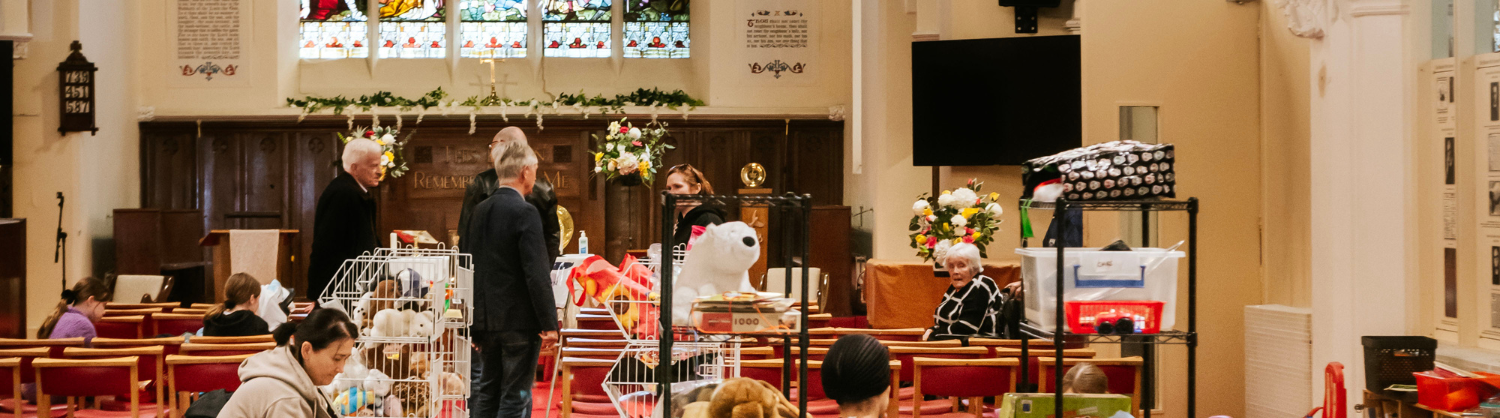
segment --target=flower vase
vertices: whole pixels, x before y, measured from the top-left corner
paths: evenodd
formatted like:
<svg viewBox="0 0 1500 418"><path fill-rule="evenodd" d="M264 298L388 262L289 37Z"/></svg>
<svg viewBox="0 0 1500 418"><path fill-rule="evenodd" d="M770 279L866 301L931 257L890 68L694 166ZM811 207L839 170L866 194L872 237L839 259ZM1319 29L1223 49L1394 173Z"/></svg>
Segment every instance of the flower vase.
<svg viewBox="0 0 1500 418"><path fill-rule="evenodd" d="M643 184L642 178L637 174L633 174L629 175L617 176L609 182L628 187L632 187L639 186Z"/></svg>
<svg viewBox="0 0 1500 418"><path fill-rule="evenodd" d="M645 248L651 244L652 189L637 186L641 184L639 176L622 176L606 182L604 189L604 215L605 238L602 249L590 249L593 253L602 255L611 262L620 262L628 249Z"/></svg>

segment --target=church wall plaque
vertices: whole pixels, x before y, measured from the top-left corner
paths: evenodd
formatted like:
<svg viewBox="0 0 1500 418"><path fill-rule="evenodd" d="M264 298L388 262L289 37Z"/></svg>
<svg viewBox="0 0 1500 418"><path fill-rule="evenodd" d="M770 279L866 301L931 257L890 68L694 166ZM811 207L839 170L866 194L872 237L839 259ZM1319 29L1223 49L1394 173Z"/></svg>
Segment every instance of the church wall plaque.
<svg viewBox="0 0 1500 418"><path fill-rule="evenodd" d="M239 228L272 228L310 231L295 238L293 274L282 283L300 290L304 285L317 197L341 169L334 164L342 149L333 134L348 130L344 117L311 117L299 124L294 119L203 122L201 129L191 121L157 121L141 123L142 207L203 210L203 230ZM388 178L376 191L382 244L392 229L427 230L440 240L452 243L465 187L475 174L487 169L488 140L503 126L521 126L538 154L540 175L555 185L560 205L571 211L577 230L587 231L596 253L622 252L603 244L612 242L605 229L605 184L592 176L591 133L597 133L606 119L548 119L545 130L538 131L530 119L513 124L482 120L475 135L468 135L468 118L428 118L420 127L407 123L402 131L415 134L407 147L411 170L402 178ZM732 192L738 183L738 169L751 161L763 164L768 172L768 187L778 194L790 191L813 194L820 204L842 204L843 191L842 121L718 120L713 119L670 120L668 141L679 148L666 154L662 170L678 163L690 163L704 171L720 192ZM662 175L630 217L612 213L638 243L658 242L660 211L653 203L666 182ZM577 251L576 239L568 245L568 252ZM363 116L355 124L369 124Z"/></svg>

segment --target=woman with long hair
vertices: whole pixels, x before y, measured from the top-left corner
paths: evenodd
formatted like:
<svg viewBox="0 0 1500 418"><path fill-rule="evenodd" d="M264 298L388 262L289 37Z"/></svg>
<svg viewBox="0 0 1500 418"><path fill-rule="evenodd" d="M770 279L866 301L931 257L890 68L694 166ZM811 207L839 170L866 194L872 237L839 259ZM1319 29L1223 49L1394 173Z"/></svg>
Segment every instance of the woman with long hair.
<svg viewBox="0 0 1500 418"><path fill-rule="evenodd" d="M246 336L271 334L267 322L258 316L262 287L256 279L245 273L237 273L230 276L226 283L224 302L213 307L205 316L202 336Z"/></svg>
<svg viewBox="0 0 1500 418"><path fill-rule="evenodd" d="M221 410L218 416L224 418L333 418L339 417L331 407L331 402L317 387L331 384L351 356L359 331L346 314L336 309L316 309L301 323L285 323L278 327L273 334L277 347L246 359L239 367L239 377L243 383Z"/></svg>
<svg viewBox="0 0 1500 418"><path fill-rule="evenodd" d="M62 292L60 301L53 313L44 321L37 334L37 339L58 339L83 337L87 347L96 335L94 324L104 316L107 297L110 291L103 281L92 277L86 277L77 281L73 287Z"/></svg>
<svg viewBox="0 0 1500 418"><path fill-rule="evenodd" d="M709 206L704 206L697 202L684 202L678 204L676 209L677 221L673 235L674 245L681 245L690 243L693 237L694 227L705 227L724 223L725 214L721 209ZM666 186L669 193L681 195L709 195L714 193L711 185L702 172L689 164L680 164L667 169L667 182Z"/></svg>

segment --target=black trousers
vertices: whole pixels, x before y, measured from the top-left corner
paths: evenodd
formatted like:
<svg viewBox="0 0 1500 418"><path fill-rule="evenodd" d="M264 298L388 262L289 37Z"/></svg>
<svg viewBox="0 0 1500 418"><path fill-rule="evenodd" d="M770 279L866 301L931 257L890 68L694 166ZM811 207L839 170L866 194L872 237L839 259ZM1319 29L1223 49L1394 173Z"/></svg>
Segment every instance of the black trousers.
<svg viewBox="0 0 1500 418"><path fill-rule="evenodd" d="M479 373L475 378L476 386L470 394L474 418L529 418L532 410L532 394L535 384L535 374L541 343L539 333L535 331L504 331L500 332L475 332L475 339L479 352L471 360L478 364Z"/></svg>

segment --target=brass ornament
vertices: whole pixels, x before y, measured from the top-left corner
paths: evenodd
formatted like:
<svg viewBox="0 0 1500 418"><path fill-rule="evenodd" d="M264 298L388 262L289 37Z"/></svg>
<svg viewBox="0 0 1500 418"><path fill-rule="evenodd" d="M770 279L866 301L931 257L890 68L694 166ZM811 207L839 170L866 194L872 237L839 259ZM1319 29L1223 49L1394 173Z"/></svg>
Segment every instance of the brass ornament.
<svg viewBox="0 0 1500 418"><path fill-rule="evenodd" d="M560 235L559 251L564 253L572 238L575 229L574 221L570 213L565 207L558 205L556 209L558 221L560 225L559 235Z"/></svg>
<svg viewBox="0 0 1500 418"><path fill-rule="evenodd" d="M764 166L753 162L743 167L740 173L741 179L747 188L756 188L763 184L766 179L766 172Z"/></svg>

